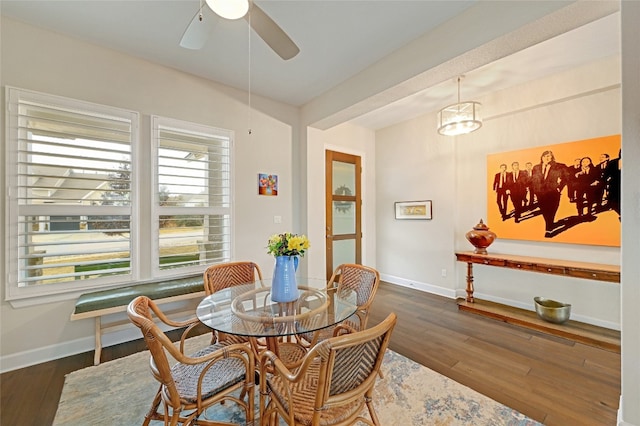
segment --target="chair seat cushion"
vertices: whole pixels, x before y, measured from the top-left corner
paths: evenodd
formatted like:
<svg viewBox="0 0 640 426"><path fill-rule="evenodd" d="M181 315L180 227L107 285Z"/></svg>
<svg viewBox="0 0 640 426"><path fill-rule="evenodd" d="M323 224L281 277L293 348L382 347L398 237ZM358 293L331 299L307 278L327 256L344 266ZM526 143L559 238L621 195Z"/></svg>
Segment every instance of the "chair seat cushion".
<svg viewBox="0 0 640 426"><path fill-rule="evenodd" d="M236 358L219 359L207 372L203 381L202 388L202 398L205 399L244 380L245 378L245 364L240 360ZM172 374L178 391L182 398L191 403L197 402L197 389L199 377L203 371L210 363L202 363L195 365L191 365L178 363L172 367ZM213 344L189 356L193 358L201 357L224 347L222 344Z"/></svg>
<svg viewBox="0 0 640 426"><path fill-rule="evenodd" d="M320 360L315 360L306 372L305 380L291 384L293 402L296 408L294 415L297 422L306 425L311 425L314 412L314 404L316 396L319 379L319 374ZM333 425L345 420L357 413L361 411L365 401L362 399L339 407L333 407L320 410L320 425ZM267 382L271 392L271 397L277 399L287 412L291 409L287 401L287 392L282 380L277 376L269 374L267 377Z"/></svg>

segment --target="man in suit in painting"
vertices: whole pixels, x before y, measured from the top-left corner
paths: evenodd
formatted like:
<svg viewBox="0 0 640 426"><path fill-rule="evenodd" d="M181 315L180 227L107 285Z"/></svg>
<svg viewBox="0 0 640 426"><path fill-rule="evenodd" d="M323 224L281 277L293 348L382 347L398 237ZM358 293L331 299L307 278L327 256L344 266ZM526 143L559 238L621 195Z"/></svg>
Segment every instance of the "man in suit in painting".
<svg viewBox="0 0 640 426"><path fill-rule="evenodd" d="M599 208L605 204L608 198L608 185L606 179L606 170L610 161L610 156L606 153L602 153L600 156L600 163L596 167L599 173L598 184L596 190L595 198Z"/></svg>
<svg viewBox="0 0 640 426"><path fill-rule="evenodd" d="M515 222L519 223L521 215L525 207L527 186L526 180L526 172L519 170L519 162L513 162L511 166L512 170L507 177L507 186L509 189L511 199L514 206L514 214Z"/></svg>
<svg viewBox="0 0 640 426"><path fill-rule="evenodd" d="M621 172L622 164L621 149L619 152L618 158L608 161L605 171L604 179L607 183L608 191L607 207L615 211L618 215L620 221L620 201L621 179Z"/></svg>
<svg viewBox="0 0 640 426"><path fill-rule="evenodd" d="M566 172L567 169L565 164L556 162L552 151L546 149L541 156L540 163L533 167L533 181L532 185L537 198L538 206L545 222L545 237L549 238L553 236L553 231L557 229L555 221L555 216L559 207L561 192L567 183Z"/></svg>
<svg viewBox="0 0 640 426"><path fill-rule="evenodd" d="M507 214L507 204L509 195L509 191L507 181L507 168L506 164L500 164L500 171L494 175L493 189L496 193L496 200L498 207L500 213L503 221L506 220Z"/></svg>
<svg viewBox="0 0 640 426"><path fill-rule="evenodd" d="M581 158L576 158L573 165L567 166L567 189L569 200L572 204L576 202L576 195L578 179L578 175L581 170Z"/></svg>
<svg viewBox="0 0 640 426"><path fill-rule="evenodd" d="M525 165L525 169L523 172L523 185L526 191L524 202L524 207L530 210L532 209L535 201L534 196L532 185L532 170L533 166L531 162L527 162Z"/></svg>
<svg viewBox="0 0 640 426"><path fill-rule="evenodd" d="M590 157L583 157L581 160L581 169L576 175L577 179L576 188L576 203L577 211L579 216L590 216L596 213L596 209L600 204L598 196L601 176L600 170L594 166Z"/></svg>

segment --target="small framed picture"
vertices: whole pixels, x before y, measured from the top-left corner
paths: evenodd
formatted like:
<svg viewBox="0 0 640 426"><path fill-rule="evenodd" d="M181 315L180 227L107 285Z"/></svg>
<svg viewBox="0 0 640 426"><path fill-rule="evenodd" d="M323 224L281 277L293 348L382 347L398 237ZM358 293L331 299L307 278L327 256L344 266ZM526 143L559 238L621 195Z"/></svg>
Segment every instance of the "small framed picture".
<svg viewBox="0 0 640 426"><path fill-rule="evenodd" d="M258 194L268 196L278 196L278 176L274 174L258 173Z"/></svg>
<svg viewBox="0 0 640 426"><path fill-rule="evenodd" d="M421 201L409 201L395 202L395 219L410 220L432 220L432 200L423 200Z"/></svg>

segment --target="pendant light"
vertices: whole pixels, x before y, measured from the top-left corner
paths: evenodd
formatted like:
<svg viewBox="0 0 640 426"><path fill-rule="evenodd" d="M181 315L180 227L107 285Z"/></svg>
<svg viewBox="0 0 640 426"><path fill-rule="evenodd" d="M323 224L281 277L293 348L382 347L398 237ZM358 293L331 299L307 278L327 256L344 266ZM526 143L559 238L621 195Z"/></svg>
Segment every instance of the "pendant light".
<svg viewBox="0 0 640 426"><path fill-rule="evenodd" d="M480 116L481 105L479 102L471 101L460 102L460 83L464 76L457 77L457 103L447 106L439 111L437 117L437 129L439 134L447 136L455 136L470 133L478 129L482 126L482 120Z"/></svg>

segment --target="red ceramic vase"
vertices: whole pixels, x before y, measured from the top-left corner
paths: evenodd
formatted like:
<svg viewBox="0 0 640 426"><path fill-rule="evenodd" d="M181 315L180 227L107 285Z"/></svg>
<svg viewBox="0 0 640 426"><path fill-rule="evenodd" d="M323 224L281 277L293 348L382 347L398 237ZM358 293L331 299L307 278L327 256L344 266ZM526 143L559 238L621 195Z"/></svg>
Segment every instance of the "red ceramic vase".
<svg viewBox="0 0 640 426"><path fill-rule="evenodd" d="M466 233L466 237L469 242L475 247L474 253L479 254L487 254L486 248L490 246L494 241L497 237L495 233L489 230L488 226L484 224L482 219L480 219L479 223L470 231Z"/></svg>

